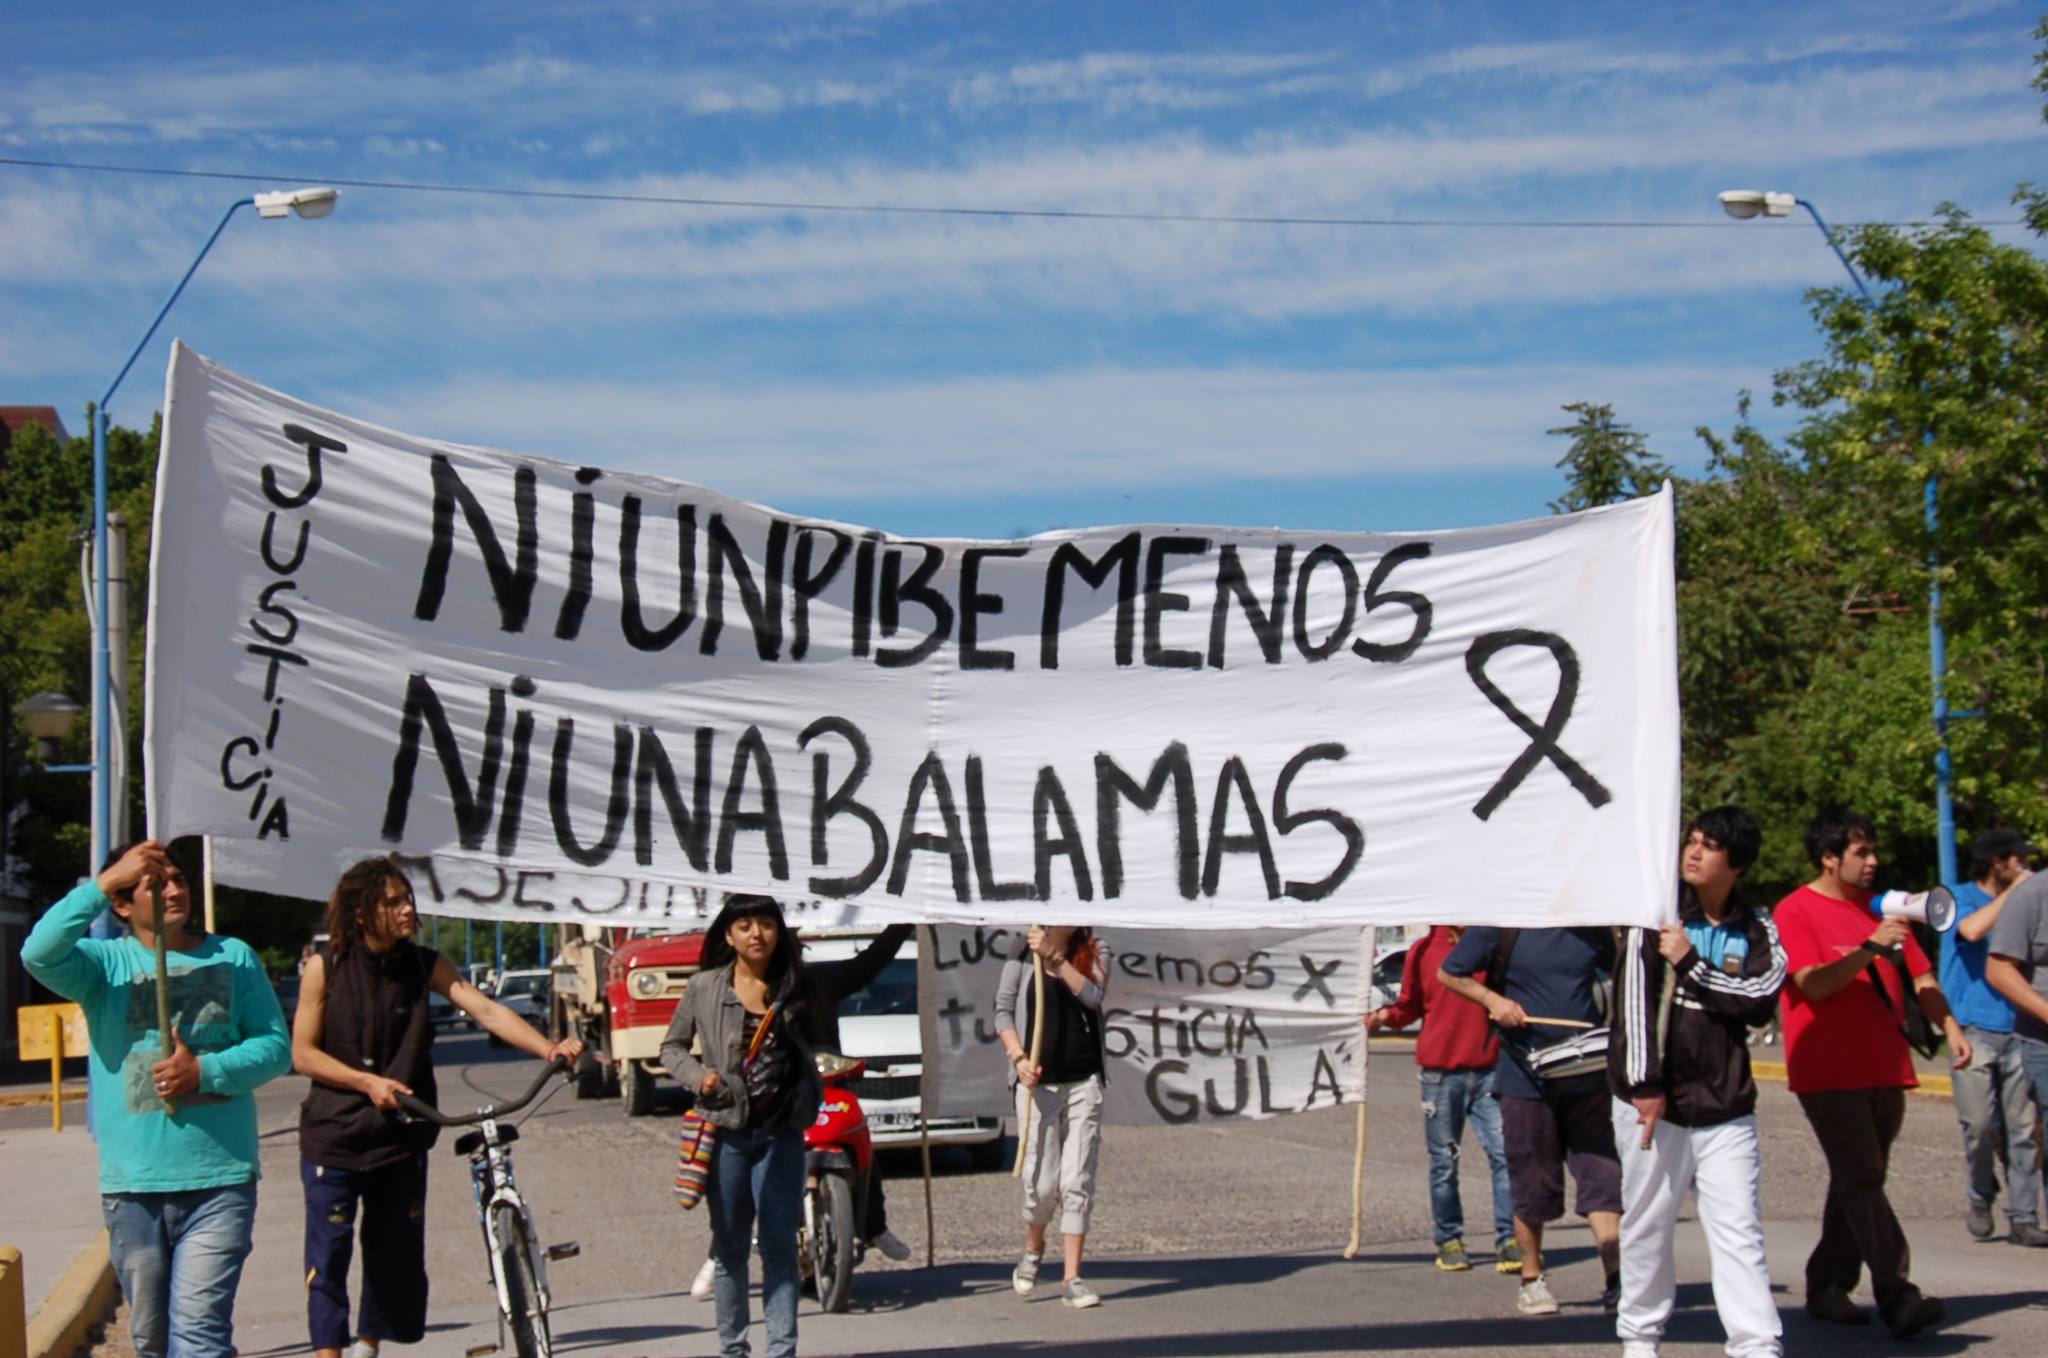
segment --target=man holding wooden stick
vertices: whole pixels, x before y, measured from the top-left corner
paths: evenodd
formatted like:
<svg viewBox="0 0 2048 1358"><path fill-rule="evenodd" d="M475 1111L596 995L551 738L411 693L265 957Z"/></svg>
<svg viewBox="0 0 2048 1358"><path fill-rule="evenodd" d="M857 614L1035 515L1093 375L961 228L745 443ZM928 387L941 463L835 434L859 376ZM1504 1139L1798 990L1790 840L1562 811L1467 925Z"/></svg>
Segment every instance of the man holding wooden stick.
<svg viewBox="0 0 2048 1358"><path fill-rule="evenodd" d="M1621 1179L1606 1088L1604 1040L1589 1040L1605 1021L1595 985L1600 972L1612 970L1616 952L1611 931L1597 928L1502 929L1476 926L1467 930L1438 972L1445 989L1481 1005L1502 1035L1496 1080L1514 1209L1514 1230L1523 1255L1517 1310L1527 1316L1555 1315L1561 1309L1545 1278L1542 1253L1544 1225L1563 1216L1566 1164L1576 1185L1574 1206L1588 1221L1606 1277L1601 1301L1610 1313L1618 1306Z"/></svg>
<svg viewBox="0 0 2048 1358"><path fill-rule="evenodd" d="M250 1249L259 1173L255 1088L290 1069L290 1042L278 1001L259 960L243 942L195 930L185 874L160 842L144 841L114 852L97 879L84 883L43 914L21 953L29 973L53 991L82 1005L91 1035L90 1072L100 1156L100 1186L113 1266L130 1307L133 1342L140 1358L228 1358L233 1351L232 1313L241 1270ZM109 908L130 927L128 937L99 941L85 936L93 919Z"/></svg>

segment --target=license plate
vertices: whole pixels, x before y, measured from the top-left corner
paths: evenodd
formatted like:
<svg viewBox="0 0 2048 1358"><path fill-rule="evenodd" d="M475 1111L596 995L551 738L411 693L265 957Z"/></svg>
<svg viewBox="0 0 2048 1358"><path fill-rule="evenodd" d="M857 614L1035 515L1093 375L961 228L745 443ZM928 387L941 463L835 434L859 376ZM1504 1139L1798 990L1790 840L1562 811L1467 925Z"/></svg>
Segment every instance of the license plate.
<svg viewBox="0 0 2048 1358"><path fill-rule="evenodd" d="M915 1115L893 1113L872 1114L868 1120L872 1126L884 1129L896 1129L916 1126Z"/></svg>

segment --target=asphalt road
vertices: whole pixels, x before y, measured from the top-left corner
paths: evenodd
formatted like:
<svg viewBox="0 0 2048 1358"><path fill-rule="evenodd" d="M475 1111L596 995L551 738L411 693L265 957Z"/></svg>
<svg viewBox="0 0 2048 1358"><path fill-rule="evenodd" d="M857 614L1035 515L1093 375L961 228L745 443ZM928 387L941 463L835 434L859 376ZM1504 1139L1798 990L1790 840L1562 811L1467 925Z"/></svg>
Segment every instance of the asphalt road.
<svg viewBox="0 0 2048 1358"><path fill-rule="evenodd" d="M807 1298L802 1317L805 1352L922 1354L943 1352L1189 1354L1473 1351L1510 1345L1531 1352L1577 1352L1614 1339L1596 1300L1601 1281L1583 1228L1555 1229L1550 1264L1566 1316L1542 1322L1513 1315L1513 1282L1486 1269L1446 1276L1431 1268L1424 1152L1410 1055L1374 1044L1363 1258L1339 1259L1348 1232L1355 1115L1348 1109L1207 1129L1107 1129L1088 1274L1106 1301L1098 1312L1065 1312L1045 1286L1030 1303L1011 1296L1006 1276L1021 1242L1018 1188L1005 1172L974 1172L963 1152L938 1152L932 1191L937 1269L925 1271L924 1201L915 1153L887 1158L891 1225L914 1250L911 1264L863 1263L850 1315L821 1317ZM558 1352L702 1355L718 1351L709 1307L683 1295L709 1244L703 1213L681 1213L669 1199L677 1119L672 1111L628 1121L614 1101L578 1102L565 1088L526 1121L515 1162L546 1241L578 1240L582 1257L553 1266ZM1956 1324L1913 1347L1932 1354L1990 1343L2008 1352L2048 1352L2048 1253L1973 1242L1965 1234L1958 1129L1946 1100L1913 1097L1892 1168L1892 1197L1916 1249L1916 1278L1955 1300ZM288 1076L260 1093L265 1172L253 1255L239 1295L240 1358L275 1358L305 1349L295 1114L304 1081ZM1825 1169L1795 1101L1781 1086L1765 1086L1760 1112L1765 1166L1764 1199L1790 1352L1847 1339L1849 1348L1889 1347L1880 1330L1821 1332L1798 1308L1800 1267L1820 1220ZM428 1216L434 1326L419 1353L452 1354L492 1339L488 1287L464 1166L445 1138L436 1150ZM513 1095L533 1074L532 1063L465 1034L437 1044L444 1108ZM1681 1312L1666 1353L1706 1355L1720 1351L1695 1226L1681 1227ZM1480 1256L1490 1246L1485 1176L1467 1173L1468 1241ZM117 1335L100 1353L116 1358Z"/></svg>

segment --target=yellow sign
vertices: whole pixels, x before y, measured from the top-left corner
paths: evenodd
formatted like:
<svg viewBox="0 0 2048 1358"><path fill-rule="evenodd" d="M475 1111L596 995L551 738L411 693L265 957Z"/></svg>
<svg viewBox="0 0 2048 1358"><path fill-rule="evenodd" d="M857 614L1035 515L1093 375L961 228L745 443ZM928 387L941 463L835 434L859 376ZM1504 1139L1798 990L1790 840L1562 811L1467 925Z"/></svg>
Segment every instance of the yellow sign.
<svg viewBox="0 0 2048 1358"><path fill-rule="evenodd" d="M20 1060L27 1061L50 1059L54 1054L52 1015L60 1019L64 1057L81 1057L89 1054L89 1031L81 1006L75 1003L22 1006L17 1011L17 1030Z"/></svg>

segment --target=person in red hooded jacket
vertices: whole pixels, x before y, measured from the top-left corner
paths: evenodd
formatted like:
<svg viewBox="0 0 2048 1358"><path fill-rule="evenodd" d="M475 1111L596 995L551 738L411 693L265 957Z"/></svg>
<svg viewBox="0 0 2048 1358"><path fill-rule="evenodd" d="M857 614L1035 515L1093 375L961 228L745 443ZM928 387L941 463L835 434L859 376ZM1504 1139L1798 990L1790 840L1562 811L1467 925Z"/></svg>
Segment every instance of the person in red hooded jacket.
<svg viewBox="0 0 2048 1358"><path fill-rule="evenodd" d="M1436 925L1406 956L1401 987L1395 1003L1372 1011L1364 1020L1368 1033L1400 1030L1422 1021L1416 1054L1430 1168L1429 1181L1438 1269L1451 1273L1470 1268L1463 1240L1463 1213L1458 1171L1459 1151L1468 1122L1490 1168L1497 1272L1518 1273L1523 1258L1513 1234L1513 1212L1499 1105L1493 1087L1499 1039L1484 1009L1448 994L1437 973L1464 930L1459 926Z"/></svg>

